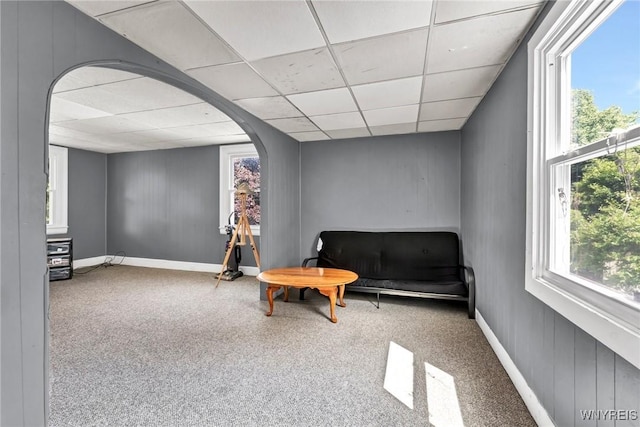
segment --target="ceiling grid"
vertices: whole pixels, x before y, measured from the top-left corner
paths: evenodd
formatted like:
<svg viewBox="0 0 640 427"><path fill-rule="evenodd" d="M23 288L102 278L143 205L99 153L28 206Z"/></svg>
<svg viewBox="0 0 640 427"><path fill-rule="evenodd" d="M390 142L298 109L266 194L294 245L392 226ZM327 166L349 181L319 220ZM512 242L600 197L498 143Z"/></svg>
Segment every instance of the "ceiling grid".
<svg viewBox="0 0 640 427"><path fill-rule="evenodd" d="M302 0L124 1L66 0L76 8L171 64L249 112L299 141L310 141L406 133L460 130L499 74L544 4L541 0ZM212 105L148 78L114 70L86 67L65 75L56 87L52 103L51 143L106 152L129 151L250 141L242 129ZM135 94L145 100L130 98Z"/></svg>

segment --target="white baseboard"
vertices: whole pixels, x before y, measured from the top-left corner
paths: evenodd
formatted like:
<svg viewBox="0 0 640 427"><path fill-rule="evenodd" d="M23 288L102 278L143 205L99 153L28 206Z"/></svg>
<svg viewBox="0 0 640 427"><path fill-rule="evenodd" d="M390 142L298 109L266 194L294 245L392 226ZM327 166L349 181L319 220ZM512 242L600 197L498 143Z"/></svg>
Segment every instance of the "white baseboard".
<svg viewBox="0 0 640 427"><path fill-rule="evenodd" d="M115 264L131 266L177 270L218 273L222 270L222 264L214 264L168 260L130 257L125 257L110 255L96 257L76 260L72 261L74 269L92 266L102 264L106 259L110 259ZM240 266L240 269L245 275L254 276L258 275L260 271L258 267L250 267Z"/></svg>
<svg viewBox="0 0 640 427"><path fill-rule="evenodd" d="M476 321L484 334L513 383L538 426L543 427L555 427L554 423L545 409L518 369L517 367L486 322L479 311L476 308Z"/></svg>
<svg viewBox="0 0 640 427"><path fill-rule="evenodd" d="M73 268L74 270L87 267L90 267L102 264L105 261L106 257L105 255L99 256L95 257L80 259L73 259Z"/></svg>

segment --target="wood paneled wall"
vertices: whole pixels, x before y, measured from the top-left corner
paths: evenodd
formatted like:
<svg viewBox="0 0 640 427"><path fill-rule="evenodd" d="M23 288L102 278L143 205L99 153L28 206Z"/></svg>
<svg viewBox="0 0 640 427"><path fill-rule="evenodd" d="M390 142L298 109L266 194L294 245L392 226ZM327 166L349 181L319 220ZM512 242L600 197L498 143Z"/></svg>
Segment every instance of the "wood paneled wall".
<svg viewBox="0 0 640 427"><path fill-rule="evenodd" d="M477 287L476 306L557 426L613 426L614 422L606 420L583 420L580 410L640 410L640 371L524 290L525 269L526 171L527 149L527 55L525 42L521 46L462 131L461 227L466 261L475 268ZM638 420L616 420L615 426L638 426Z"/></svg>

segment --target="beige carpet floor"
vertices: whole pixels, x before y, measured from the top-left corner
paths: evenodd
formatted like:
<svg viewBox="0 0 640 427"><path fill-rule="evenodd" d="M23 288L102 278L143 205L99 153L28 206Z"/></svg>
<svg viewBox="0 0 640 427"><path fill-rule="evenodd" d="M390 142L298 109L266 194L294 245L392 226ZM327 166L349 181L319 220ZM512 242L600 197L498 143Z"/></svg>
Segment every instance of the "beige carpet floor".
<svg viewBox="0 0 640 427"><path fill-rule="evenodd" d="M445 402L458 406L465 426L536 426L533 420L475 321L468 319L464 303L384 297L378 310L371 295L347 293L347 308L337 307L338 324L328 321L328 300L314 291L307 292L305 301L297 301L297 291L292 291L289 304L276 298L273 317L265 317L269 303L259 300L259 283L252 277L244 277L233 282L223 282L216 288L213 274L118 266L111 266L50 284L50 426L424 426L449 427L429 417L439 408L429 408L425 377L425 362L453 377L457 402ZM414 409L409 408L383 388L388 349L392 341L414 353Z"/></svg>

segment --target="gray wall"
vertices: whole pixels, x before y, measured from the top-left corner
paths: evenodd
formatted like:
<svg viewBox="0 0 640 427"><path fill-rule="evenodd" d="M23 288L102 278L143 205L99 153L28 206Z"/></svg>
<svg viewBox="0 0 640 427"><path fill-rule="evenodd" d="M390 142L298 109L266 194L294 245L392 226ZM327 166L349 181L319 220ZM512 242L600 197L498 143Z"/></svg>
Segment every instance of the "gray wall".
<svg viewBox="0 0 640 427"><path fill-rule="evenodd" d="M477 286L476 303L478 309L550 415L558 426L597 425L593 423L582 422L579 410L600 409L640 410L640 371L524 290L525 265L526 173L527 149L527 53L524 42L462 131L462 175L461 224L466 260L475 270ZM637 421L617 421L616 426L637 425ZM599 421L598 426L615 425Z"/></svg>
<svg viewBox="0 0 640 427"><path fill-rule="evenodd" d="M73 251L74 259L88 258L105 255L107 247L106 240L107 225L106 220L106 170L107 158L106 154L68 148L68 221L69 229L66 235L52 235L48 237L73 237Z"/></svg>
<svg viewBox="0 0 640 427"><path fill-rule="evenodd" d="M74 67L94 63L99 63L149 76L174 85L211 103L235 120L251 137L261 157L262 210L262 267L267 268L299 262L299 233L289 232L300 229L300 198L299 143L274 129L184 74L176 70L62 1L1 1L0 10L0 195L0 425L45 425L48 411L48 327L45 309L48 305L46 257L45 206L48 111L50 89L59 77ZM264 285L260 293L264 298Z"/></svg>
<svg viewBox="0 0 640 427"><path fill-rule="evenodd" d="M226 234L219 234L219 146L206 146L200 147L113 154L108 155L108 254L125 251L127 256L193 262L221 264L225 255ZM242 249L242 266L256 266L252 252L248 246ZM259 246L259 236L254 238Z"/></svg>
<svg viewBox="0 0 640 427"><path fill-rule="evenodd" d="M431 229L460 231L460 137L458 131L420 134L385 136L301 144L301 204L302 222L301 245L302 257L314 255L318 234L324 230L382 230Z"/></svg>

